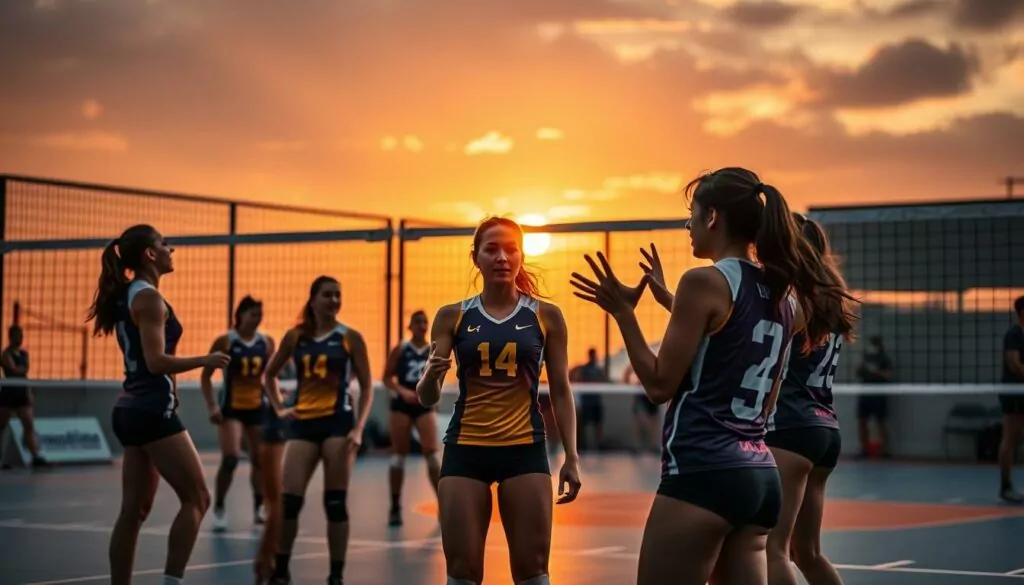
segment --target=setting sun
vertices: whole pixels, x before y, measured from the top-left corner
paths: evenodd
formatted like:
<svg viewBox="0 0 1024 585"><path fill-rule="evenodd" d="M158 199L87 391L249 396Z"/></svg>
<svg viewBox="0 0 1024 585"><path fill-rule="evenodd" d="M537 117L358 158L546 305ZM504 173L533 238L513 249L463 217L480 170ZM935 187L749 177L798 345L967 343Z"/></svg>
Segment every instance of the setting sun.
<svg viewBox="0 0 1024 585"><path fill-rule="evenodd" d="M551 244L551 235L546 233L528 233L524 235L523 249L527 256L535 256L544 254L549 248ZM530 226L542 226L547 224L546 220L543 216L536 214L522 215L518 220L521 225Z"/></svg>

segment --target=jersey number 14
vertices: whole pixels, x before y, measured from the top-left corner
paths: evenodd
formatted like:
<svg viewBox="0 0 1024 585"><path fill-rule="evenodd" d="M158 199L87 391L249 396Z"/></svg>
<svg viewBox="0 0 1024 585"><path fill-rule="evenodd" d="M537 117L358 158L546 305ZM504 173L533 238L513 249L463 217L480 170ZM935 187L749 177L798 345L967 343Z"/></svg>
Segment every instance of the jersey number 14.
<svg viewBox="0 0 1024 585"><path fill-rule="evenodd" d="M517 368L517 344L514 342L509 342L504 345L493 365L493 368L504 370L509 377L516 378ZM479 375L483 377L489 377L493 375L492 366L490 360L490 342L482 342L478 345L481 361Z"/></svg>

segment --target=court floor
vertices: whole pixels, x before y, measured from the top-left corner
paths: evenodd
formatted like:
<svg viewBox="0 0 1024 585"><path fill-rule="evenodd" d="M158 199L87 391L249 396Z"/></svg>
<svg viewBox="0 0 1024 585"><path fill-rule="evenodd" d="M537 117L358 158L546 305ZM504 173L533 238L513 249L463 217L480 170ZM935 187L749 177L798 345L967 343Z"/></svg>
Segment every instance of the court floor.
<svg viewBox="0 0 1024 585"><path fill-rule="evenodd" d="M1024 530L1024 509L998 504L995 468L983 466L843 461L831 483L823 547L849 585L967 585L1024 580L1024 550L1019 543ZM120 475L116 466L64 468L46 472L5 472L0 478L0 583L7 585L99 584L108 582L107 541L119 505ZM554 585L633 584L641 532L658 478L658 460L624 455L584 456L584 490L576 504L556 507L551 570ZM388 529L387 459L370 457L359 460L348 499L352 530L345 584L436 585L446 580L434 504L421 460L407 466L404 527ZM228 533L212 534L208 514L186 575L188 585L252 584L251 560L259 535L252 527L246 463L240 466L227 503L232 526ZM291 565L295 585L324 583L328 568L319 472L310 486ZM172 491L163 482L138 544L135 584L159 584L169 526L178 507ZM504 538L496 512L488 540L485 579L486 584L511 584ZM212 488L218 456L204 453L206 476Z"/></svg>

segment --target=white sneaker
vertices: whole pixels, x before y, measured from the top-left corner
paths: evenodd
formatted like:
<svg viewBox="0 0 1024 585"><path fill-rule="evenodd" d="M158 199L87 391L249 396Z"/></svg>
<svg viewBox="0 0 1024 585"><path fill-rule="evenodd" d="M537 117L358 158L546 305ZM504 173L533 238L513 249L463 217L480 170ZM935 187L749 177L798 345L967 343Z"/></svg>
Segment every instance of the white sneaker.
<svg viewBox="0 0 1024 585"><path fill-rule="evenodd" d="M213 532L225 532L228 528L228 521L226 517L226 513L224 509L216 509L215 507L213 515Z"/></svg>

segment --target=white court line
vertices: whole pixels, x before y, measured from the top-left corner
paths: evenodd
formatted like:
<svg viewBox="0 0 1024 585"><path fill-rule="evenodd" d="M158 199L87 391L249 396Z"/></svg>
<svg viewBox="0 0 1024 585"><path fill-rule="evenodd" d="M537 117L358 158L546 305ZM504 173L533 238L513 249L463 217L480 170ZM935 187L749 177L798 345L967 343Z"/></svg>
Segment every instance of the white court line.
<svg viewBox="0 0 1024 585"><path fill-rule="evenodd" d="M602 556L609 555L613 553L619 553L625 551L626 547L622 546L612 546L608 547L598 548L584 550L577 553L580 556Z"/></svg>
<svg viewBox="0 0 1024 585"><path fill-rule="evenodd" d="M872 566L873 568L880 569L895 568L907 566L912 564L916 561L910 560L899 560L886 563L877 564Z"/></svg>
<svg viewBox="0 0 1024 585"><path fill-rule="evenodd" d="M900 566L889 566L881 565L863 565L839 564L833 565L838 569L843 570L894 573L910 573L955 576L994 577L1024 580L1024 568L1009 573L927 568ZM360 549L350 551L349 555L399 548L421 547L426 548L440 548L439 536L411 541L390 541L350 540L350 545L360 546ZM70 524L51 524L29 523L17 520L0 521L0 527L36 529L70 532L109 532L112 528ZM619 560L636 561L639 553L621 552L611 552L595 555L593 551L603 549L569 550L551 550L551 555L568 556L585 556ZM25 585L55 585L108 579L109 575L91 577L83 577L70 580L49 581L30 583ZM198 570L228 566L234 566L252 563L251 559L204 565L188 566L189 570ZM242 538L252 540L259 537L242 533L215 534L211 533L201 533L199 537L210 538ZM487 551L507 552L507 546L489 545L485 547ZM310 553L305 555L295 555L293 559L323 557L326 553ZM152 574L159 573L164 569L159 569L137 574ZM315 537L307 537L308 541L313 541ZM327 539L316 539L321 543Z"/></svg>

